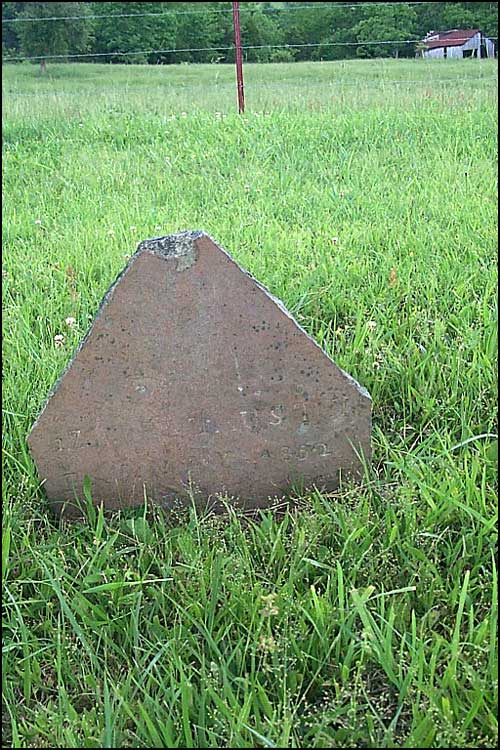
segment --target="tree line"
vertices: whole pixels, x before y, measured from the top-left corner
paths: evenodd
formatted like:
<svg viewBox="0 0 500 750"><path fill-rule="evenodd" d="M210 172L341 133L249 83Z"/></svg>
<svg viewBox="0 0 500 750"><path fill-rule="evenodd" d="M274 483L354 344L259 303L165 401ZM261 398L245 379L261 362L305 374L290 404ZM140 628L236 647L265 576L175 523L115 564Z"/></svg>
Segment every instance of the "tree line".
<svg viewBox="0 0 500 750"><path fill-rule="evenodd" d="M83 60L116 63L172 64L182 62L233 62L234 58L231 2L3 2L2 7L2 58L58 56L71 60L71 55L91 55ZM339 3L311 2L242 2L240 19L245 59L249 62L281 62L398 56L414 57L418 43L407 41L421 39L430 31L479 28L488 36L498 36L498 4L491 2L368 3L345 0ZM387 39L392 44L373 44Z"/></svg>

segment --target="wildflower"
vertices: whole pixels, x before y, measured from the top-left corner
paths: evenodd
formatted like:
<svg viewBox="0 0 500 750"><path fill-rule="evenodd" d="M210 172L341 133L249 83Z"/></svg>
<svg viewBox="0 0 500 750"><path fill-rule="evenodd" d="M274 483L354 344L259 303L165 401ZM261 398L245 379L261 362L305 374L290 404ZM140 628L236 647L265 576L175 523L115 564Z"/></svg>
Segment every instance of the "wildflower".
<svg viewBox="0 0 500 750"><path fill-rule="evenodd" d="M54 336L54 341L56 348L59 348L63 346L65 338L63 334L58 334Z"/></svg>
<svg viewBox="0 0 500 750"><path fill-rule="evenodd" d="M266 596L261 596L264 606L261 612L261 616L268 617L279 614L279 609L275 604L276 594L270 594Z"/></svg>
<svg viewBox="0 0 500 750"><path fill-rule="evenodd" d="M114 237L115 235L115 233L113 229L109 229L107 233L110 237Z"/></svg>
<svg viewBox="0 0 500 750"><path fill-rule="evenodd" d="M71 328L72 327L76 324L76 319L73 317L67 317L65 320L65 324L69 327Z"/></svg>
<svg viewBox="0 0 500 750"><path fill-rule="evenodd" d="M130 230L131 232L135 232L137 231L137 227L132 225L131 227L130 225Z"/></svg>
<svg viewBox="0 0 500 750"><path fill-rule="evenodd" d="M333 245L338 245L339 239L338 237L333 237L332 236L331 241Z"/></svg>
<svg viewBox="0 0 500 750"><path fill-rule="evenodd" d="M187 113L186 112L182 112L181 115L183 117L187 117Z"/></svg>
<svg viewBox="0 0 500 750"><path fill-rule="evenodd" d="M372 330L374 330L375 329L377 325L376 321L372 320L369 320L367 323L367 327Z"/></svg>
<svg viewBox="0 0 500 750"><path fill-rule="evenodd" d="M34 223L39 226L43 223L42 222L40 219L36 219Z"/></svg>
<svg viewBox="0 0 500 750"><path fill-rule="evenodd" d="M248 193L250 191L251 187L249 184L245 184L244 188Z"/></svg>
<svg viewBox="0 0 500 750"><path fill-rule="evenodd" d="M155 226L155 231L162 231L162 227L160 226Z"/></svg>
<svg viewBox="0 0 500 750"><path fill-rule="evenodd" d="M272 652L276 650L276 643L272 635L270 636L261 636L260 639L258 649L266 652Z"/></svg>

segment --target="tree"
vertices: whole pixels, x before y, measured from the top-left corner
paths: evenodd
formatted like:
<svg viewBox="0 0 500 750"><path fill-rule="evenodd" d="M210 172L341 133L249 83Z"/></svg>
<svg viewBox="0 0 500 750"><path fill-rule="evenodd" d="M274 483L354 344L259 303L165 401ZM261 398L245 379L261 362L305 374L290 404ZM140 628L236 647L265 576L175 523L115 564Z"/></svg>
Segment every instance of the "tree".
<svg viewBox="0 0 500 750"><path fill-rule="evenodd" d="M176 35L176 16L168 12L174 3L162 2L92 2L94 15L99 16L95 22L95 38L94 52L99 53L110 53L106 60L111 62L124 63L149 63L170 62L169 53L149 51L154 50L167 50L175 47ZM111 53L118 53L115 57Z"/></svg>
<svg viewBox="0 0 500 750"><path fill-rule="evenodd" d="M445 8L443 16L445 29L465 29L465 30L474 28L475 22L474 14L470 11L466 9L459 4L451 3L449 8Z"/></svg>
<svg viewBox="0 0 500 750"><path fill-rule="evenodd" d="M487 37L498 37L498 3L488 2L467 2L463 4L471 13L474 20L473 24L473 28L479 28Z"/></svg>
<svg viewBox="0 0 500 750"><path fill-rule="evenodd" d="M297 60L308 60L318 55L318 49L316 45L330 38L333 30L333 20L334 12L330 6L320 2L302 3L292 3L285 3L284 13L276 13L283 31L286 43L295 45L295 56Z"/></svg>
<svg viewBox="0 0 500 750"><path fill-rule="evenodd" d="M25 2L18 3L16 2L2 2L2 50L3 54L9 56L20 52L20 44L17 32L18 23L9 23L13 20L23 11L26 4Z"/></svg>
<svg viewBox="0 0 500 750"><path fill-rule="evenodd" d="M24 56L40 58L40 69L42 73L46 70L46 62L45 57L54 55L68 57L74 54L87 52L90 47L92 39L92 25L90 20L85 17L89 15L89 4L82 2L27 2L23 11L17 16L20 22L16 24ZM43 20L55 18L61 20Z"/></svg>
<svg viewBox="0 0 500 750"><path fill-rule="evenodd" d="M351 6L345 7L342 3L337 7L326 8L316 12L315 16L317 27L316 35L320 44L317 48L312 48L312 59L333 60L349 58L355 56L355 45L353 45L353 28L359 20L363 17L361 9Z"/></svg>
<svg viewBox="0 0 500 750"><path fill-rule="evenodd" d="M414 51L414 43L409 44L404 41L414 37L416 30L417 17L413 8L406 3L390 3L385 5L374 6L368 10L369 15L362 20L353 28L353 32L360 45L357 49L357 54L362 57L384 57L401 54L408 55ZM397 42L394 44L370 44L375 41L384 41Z"/></svg>
<svg viewBox="0 0 500 750"><path fill-rule="evenodd" d="M245 51L245 57L248 62L268 62L272 60L274 56L276 46L283 44L283 35L274 17L256 4L250 3L245 4L245 13L241 15L241 31L244 46L251 47Z"/></svg>
<svg viewBox="0 0 500 750"><path fill-rule="evenodd" d="M441 32L455 28L467 29L478 28L487 36L498 36L498 3L486 2L431 2L415 6L417 17L417 34L422 37L431 31Z"/></svg>
<svg viewBox="0 0 500 750"><path fill-rule="evenodd" d="M177 14L177 25L176 48L188 51L177 53L170 62L210 62L225 58L226 53L223 48L228 46L227 39L232 27L231 4L224 2L217 3L209 2L174 3Z"/></svg>
<svg viewBox="0 0 500 750"><path fill-rule="evenodd" d="M90 51L96 54L95 60L105 59L112 62L161 63L234 61L234 41L231 2L21 2L3 2L2 7L3 26L2 44L5 57L65 55L71 60L72 54ZM405 44L406 39L423 39L429 31L479 28L488 37L498 37L498 4L490 2L370 3L363 2L328 3L303 1L299 2L241 2L241 30L247 61L263 62L277 60L331 60L362 56L414 55L415 43ZM392 44L373 44L372 41L388 41ZM45 61L41 60L41 70L45 70ZM44 20L53 17L62 19L54 21ZM150 50L171 50L156 53Z"/></svg>

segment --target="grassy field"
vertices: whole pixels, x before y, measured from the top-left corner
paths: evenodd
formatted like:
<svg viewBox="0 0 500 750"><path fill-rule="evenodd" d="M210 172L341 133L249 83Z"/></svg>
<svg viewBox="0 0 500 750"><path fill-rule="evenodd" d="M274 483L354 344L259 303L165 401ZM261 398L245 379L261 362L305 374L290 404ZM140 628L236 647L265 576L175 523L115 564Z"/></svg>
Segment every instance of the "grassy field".
<svg viewBox="0 0 500 750"><path fill-rule="evenodd" d="M387 61L246 66L248 113L237 116L233 69L222 65L169 67L50 65L44 78L33 65L3 68L3 354L3 728L6 747L494 747L497 741L496 413L497 61ZM139 511L107 519L96 510L85 524L60 524L49 512L24 441L49 391L83 335L103 295L141 239L192 228L206 230L279 297L322 346L373 395L375 459L362 487L344 486L334 497L312 493L280 522L268 514L249 525L238 515L219 519L187 509L178 520Z"/></svg>

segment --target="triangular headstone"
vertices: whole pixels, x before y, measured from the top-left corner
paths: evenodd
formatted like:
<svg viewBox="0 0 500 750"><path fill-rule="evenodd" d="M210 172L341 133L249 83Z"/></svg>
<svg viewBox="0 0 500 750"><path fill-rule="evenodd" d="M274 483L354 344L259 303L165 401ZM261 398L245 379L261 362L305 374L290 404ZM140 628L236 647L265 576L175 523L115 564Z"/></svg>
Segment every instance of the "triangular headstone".
<svg viewBox="0 0 500 750"><path fill-rule="evenodd" d="M296 322L280 302L244 270L206 234L196 231L143 241L105 296L93 324L50 396L27 441L50 501L68 516L81 516L75 498L83 498L84 477L90 478L93 501L113 510L142 503L145 496L167 507L190 491L205 497L226 494L249 507L264 507L295 483L332 490L338 486L339 474L359 476L362 468L361 456L370 457L371 401L368 392L340 369Z"/></svg>

